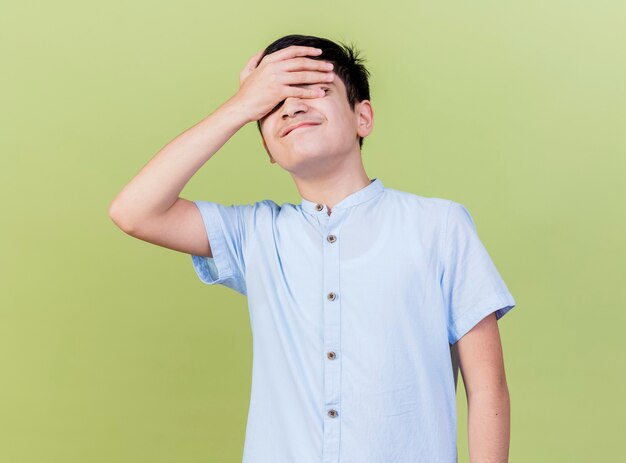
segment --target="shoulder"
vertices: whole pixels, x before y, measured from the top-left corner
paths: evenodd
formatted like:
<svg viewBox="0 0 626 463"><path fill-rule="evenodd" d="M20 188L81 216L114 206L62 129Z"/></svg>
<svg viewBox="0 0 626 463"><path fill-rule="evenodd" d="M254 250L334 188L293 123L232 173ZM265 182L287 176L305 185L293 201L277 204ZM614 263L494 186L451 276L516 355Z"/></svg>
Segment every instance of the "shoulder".
<svg viewBox="0 0 626 463"><path fill-rule="evenodd" d="M439 242L439 248L442 252L446 243L452 240L463 241L468 237L472 238L477 232L474 220L467 207L463 204L450 198L446 198L434 196L427 196L394 189L385 188L386 200L385 209L392 212L393 217L402 217L402 222L407 224L412 229L417 229Z"/></svg>
<svg viewBox="0 0 626 463"><path fill-rule="evenodd" d="M238 227L253 228L259 223L271 219L280 208L274 201L265 199L260 201L245 203L221 203L212 201L200 200L194 201L201 213L206 223L218 223L228 228L234 228Z"/></svg>
<svg viewBox="0 0 626 463"><path fill-rule="evenodd" d="M264 199L246 205L248 220L256 226L261 225L261 226L272 227L281 222L288 221L290 222L301 215L299 212L299 206L288 202L284 202L280 204L270 199Z"/></svg>
<svg viewBox="0 0 626 463"><path fill-rule="evenodd" d="M227 204L218 204L219 207L225 209L230 209L236 211L249 218L253 218L259 215L267 214L271 214L276 211L280 211L281 207L273 201L268 199L246 203L244 203L225 205Z"/></svg>
<svg viewBox="0 0 626 463"><path fill-rule="evenodd" d="M388 205L408 209L412 211L418 211L422 216L426 215L434 219L445 221L447 215L452 204L459 204L452 200L447 198L431 196L427 196L391 188L385 188L385 200Z"/></svg>

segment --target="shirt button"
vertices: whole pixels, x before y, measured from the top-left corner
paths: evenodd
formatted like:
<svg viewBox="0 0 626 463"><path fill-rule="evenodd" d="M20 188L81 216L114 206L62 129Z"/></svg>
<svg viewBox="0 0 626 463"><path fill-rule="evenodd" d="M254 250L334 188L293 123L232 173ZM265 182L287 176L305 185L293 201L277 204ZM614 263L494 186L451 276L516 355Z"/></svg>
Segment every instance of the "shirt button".
<svg viewBox="0 0 626 463"><path fill-rule="evenodd" d="M336 236L331 234L327 236L327 241L331 243L334 243L336 240L337 239Z"/></svg>
<svg viewBox="0 0 626 463"><path fill-rule="evenodd" d="M328 411L328 416L332 418L335 418L337 415L337 411L333 409L332 409Z"/></svg>
<svg viewBox="0 0 626 463"><path fill-rule="evenodd" d="M317 211L319 211L323 210L323 204L316 204L316 206L315 206Z"/></svg>
<svg viewBox="0 0 626 463"><path fill-rule="evenodd" d="M334 360L336 358L336 354L332 351L331 351L327 353L327 357L331 360Z"/></svg>
<svg viewBox="0 0 626 463"><path fill-rule="evenodd" d="M336 294L333 292L329 292L327 296L328 300L333 301L336 299Z"/></svg>

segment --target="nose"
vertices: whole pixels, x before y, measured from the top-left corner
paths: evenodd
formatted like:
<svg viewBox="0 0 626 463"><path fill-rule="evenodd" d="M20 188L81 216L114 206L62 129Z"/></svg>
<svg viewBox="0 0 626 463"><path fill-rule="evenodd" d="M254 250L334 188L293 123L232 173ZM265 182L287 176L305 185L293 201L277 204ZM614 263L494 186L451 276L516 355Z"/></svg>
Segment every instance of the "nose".
<svg viewBox="0 0 626 463"><path fill-rule="evenodd" d="M287 118L293 118L297 114L301 112L306 113L309 107L305 104L304 99L296 97L289 97L285 99L283 104L281 108L281 117L283 120Z"/></svg>

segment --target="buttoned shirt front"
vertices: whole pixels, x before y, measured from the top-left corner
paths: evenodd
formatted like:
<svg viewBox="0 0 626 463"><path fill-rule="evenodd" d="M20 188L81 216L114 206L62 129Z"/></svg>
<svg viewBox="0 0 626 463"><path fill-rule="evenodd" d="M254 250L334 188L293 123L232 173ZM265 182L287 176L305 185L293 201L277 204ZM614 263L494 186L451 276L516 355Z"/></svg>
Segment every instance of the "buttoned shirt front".
<svg viewBox="0 0 626 463"><path fill-rule="evenodd" d="M448 199L425 197L385 187L378 177L365 187L345 197L328 212L327 206L302 198L301 204L277 204L269 199L246 205L227 205L206 201L194 201L203 218L213 257L191 256L196 273L205 284L222 284L247 297L253 340L252 385L243 456L243 463L456 463L456 370L453 344L492 311L498 320L516 304L478 235L471 215L463 205Z"/></svg>

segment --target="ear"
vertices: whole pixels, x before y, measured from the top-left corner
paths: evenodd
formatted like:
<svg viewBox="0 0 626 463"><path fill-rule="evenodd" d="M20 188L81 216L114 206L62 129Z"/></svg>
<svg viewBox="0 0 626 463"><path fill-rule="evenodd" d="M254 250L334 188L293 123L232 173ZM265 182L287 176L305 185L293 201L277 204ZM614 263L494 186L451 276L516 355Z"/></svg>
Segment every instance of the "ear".
<svg viewBox="0 0 626 463"><path fill-rule="evenodd" d="M369 100L362 100L356 104L355 109L355 113L357 120L357 132L358 136L364 138L370 134L373 129L374 115L373 108Z"/></svg>
<svg viewBox="0 0 626 463"><path fill-rule="evenodd" d="M262 142L263 146L269 157L270 163L276 163L276 162L272 156L267 146L263 137L260 138L262 138Z"/></svg>

